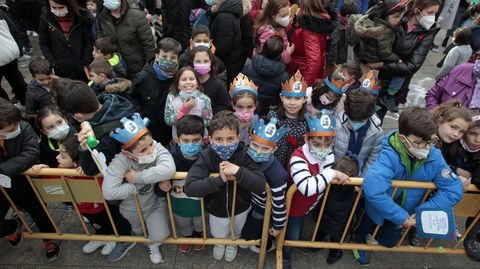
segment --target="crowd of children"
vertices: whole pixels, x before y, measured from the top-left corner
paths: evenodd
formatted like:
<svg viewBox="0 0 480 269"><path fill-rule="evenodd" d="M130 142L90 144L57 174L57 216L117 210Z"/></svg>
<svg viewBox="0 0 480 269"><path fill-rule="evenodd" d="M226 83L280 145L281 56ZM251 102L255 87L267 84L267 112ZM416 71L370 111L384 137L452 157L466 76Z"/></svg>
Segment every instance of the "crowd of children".
<svg viewBox="0 0 480 269"><path fill-rule="evenodd" d="M417 107L404 108L399 116L398 129L384 135L381 118L376 112L382 104L392 112L398 112L396 97L408 79L406 73L397 73L388 80L376 75L376 65L404 65L405 55L396 55L394 49L405 13L414 14L416 25L408 25L409 32L420 27L431 31L430 16L422 13L432 0L413 0L422 9L410 10L403 0L383 0L373 5L364 16L356 17L357 1L345 0L338 15L328 0L301 0L295 8L286 0L259 1L255 6L259 10L252 26L248 0L207 0L205 7L209 26L194 24L189 45L185 50L177 40L168 36L161 37L152 50L153 37L139 5L125 0L86 1L86 9L79 8L76 0L48 0L47 13L40 21L40 46L45 58L33 59L28 66L33 80L27 87L24 118L19 108L7 100L0 98L0 173L12 178L12 187L6 189L13 201L29 214L41 232L54 232L54 228L35 202L34 193L23 173L27 169L40 174L43 168L71 168L86 176L93 176L101 172L92 156L91 148L104 155L107 166L100 184L119 235L143 235L143 225L136 211L140 207L151 244L147 244L150 261L157 265L165 260L159 247L170 235L166 196L170 195L176 232L180 237L203 238L208 233L217 238L261 239L266 203L265 185L269 185L272 195L272 209L267 250L275 249L275 239L284 228L286 240L300 240L307 215L316 213L327 187L336 178L339 183L331 186L316 241L340 242L358 190L345 184L353 177L363 177L364 200L358 208L366 213L356 221L351 241L364 244L376 225L382 225L375 240L390 248L397 242L404 228L415 226L415 208L450 208L461 200L465 188L470 182L480 187L480 114L456 101L440 104L432 111ZM460 29L454 33L456 46L448 55L438 77L447 73L456 65L467 60L470 49L471 30ZM114 234L103 204L81 203L77 207L99 235ZM128 242L89 241L82 247L85 254L100 249L110 263L122 259L136 244ZM17 219L4 219L10 206L0 194L0 233L16 248L22 241L22 225ZM401 189L392 197L391 181L395 179L433 182L438 190L421 206L424 189ZM480 224L476 224L464 242L468 255L480 262ZM231 262L237 257L238 245L213 245L213 259ZM44 240L48 262L60 257L61 246L53 240ZM357 39L354 50L356 62L347 61L347 34L350 30ZM291 269L293 247L283 247L283 266ZM333 264L343 257L343 250L329 249L327 264ZM370 263L366 251L354 250L355 259L361 266ZM288 214L285 195L291 185L297 188ZM180 244L183 253L203 250L203 244ZM200 198L204 198L208 228L203 227ZM188 172L185 180L172 179L176 172ZM251 246L250 251L259 252L258 246Z"/></svg>

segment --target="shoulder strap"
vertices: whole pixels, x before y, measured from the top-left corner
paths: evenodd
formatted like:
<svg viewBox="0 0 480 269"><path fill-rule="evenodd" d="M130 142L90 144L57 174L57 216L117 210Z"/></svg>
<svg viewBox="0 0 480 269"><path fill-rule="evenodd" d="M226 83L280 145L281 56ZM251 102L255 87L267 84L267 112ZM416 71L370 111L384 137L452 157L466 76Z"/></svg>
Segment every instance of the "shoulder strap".
<svg viewBox="0 0 480 269"><path fill-rule="evenodd" d="M112 121L96 126L92 127L93 130L98 140L99 140L106 135L110 134L109 133L117 128L119 128L123 125L122 124L119 119L114 121Z"/></svg>

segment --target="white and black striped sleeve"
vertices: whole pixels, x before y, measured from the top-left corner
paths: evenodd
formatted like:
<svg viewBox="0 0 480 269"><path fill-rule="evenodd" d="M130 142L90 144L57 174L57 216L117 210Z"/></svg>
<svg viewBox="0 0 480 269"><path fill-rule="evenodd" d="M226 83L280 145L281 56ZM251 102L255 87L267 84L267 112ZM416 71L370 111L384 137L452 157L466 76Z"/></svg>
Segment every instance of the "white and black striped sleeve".
<svg viewBox="0 0 480 269"><path fill-rule="evenodd" d="M291 176L295 184L300 192L307 197L323 193L327 185L334 179L335 173L331 168L333 164L334 160L333 153L327 157L320 173L313 176L309 170L307 161L297 156L293 156L290 161L290 170Z"/></svg>
<svg viewBox="0 0 480 269"><path fill-rule="evenodd" d="M274 229L278 230L282 229L285 223L286 219L286 206L285 195L287 187L286 181L283 185L271 188L272 198L272 217L273 221L272 225Z"/></svg>

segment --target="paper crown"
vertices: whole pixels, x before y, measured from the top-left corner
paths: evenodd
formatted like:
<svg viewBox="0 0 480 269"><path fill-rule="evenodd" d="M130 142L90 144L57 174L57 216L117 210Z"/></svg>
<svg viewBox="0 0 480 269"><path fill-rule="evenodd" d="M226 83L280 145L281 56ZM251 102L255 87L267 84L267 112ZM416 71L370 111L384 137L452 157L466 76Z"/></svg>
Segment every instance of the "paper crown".
<svg viewBox="0 0 480 269"><path fill-rule="evenodd" d="M247 76L241 73L239 73L230 85L230 89L229 93L231 98L236 94L241 91L249 91L255 94L256 95L258 95L258 91L257 93L258 88Z"/></svg>
<svg viewBox="0 0 480 269"><path fill-rule="evenodd" d="M379 93L380 87L378 84L373 71L369 71L367 74L366 78L363 81L361 87L362 90L365 90L377 96Z"/></svg>
<svg viewBox="0 0 480 269"><path fill-rule="evenodd" d="M297 70L297 72L288 80L282 83L282 95L284 96L301 97L305 97L306 93L307 85L304 79L299 70Z"/></svg>
<svg viewBox="0 0 480 269"><path fill-rule="evenodd" d="M275 147L277 142L284 137L286 133L291 129L289 128L283 128L277 129L276 124L278 121L276 117L271 117L269 123L265 125L264 120L258 118L258 115L255 115L253 125L253 132L251 136L251 140L256 141L262 144Z"/></svg>
<svg viewBox="0 0 480 269"><path fill-rule="evenodd" d="M118 141L123 144L122 149L127 149L131 146L149 130L146 127L150 119L146 118L142 119L139 113L134 113L131 119L124 117L120 120L124 128L117 128L113 131L109 135Z"/></svg>
<svg viewBox="0 0 480 269"><path fill-rule="evenodd" d="M349 84L348 84L342 79L336 79L332 76L325 78L325 81L324 81L327 86L338 95L343 95L349 88Z"/></svg>
<svg viewBox="0 0 480 269"><path fill-rule="evenodd" d="M305 117L310 131L305 134L308 136L335 136L335 130L336 122L334 118L333 113L328 110L324 109L318 114L305 113Z"/></svg>

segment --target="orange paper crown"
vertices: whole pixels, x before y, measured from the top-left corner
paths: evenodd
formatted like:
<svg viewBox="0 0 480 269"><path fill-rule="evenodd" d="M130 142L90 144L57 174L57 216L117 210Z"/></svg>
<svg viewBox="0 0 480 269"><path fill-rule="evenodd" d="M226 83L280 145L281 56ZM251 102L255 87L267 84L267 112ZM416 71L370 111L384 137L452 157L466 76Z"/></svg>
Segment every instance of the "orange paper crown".
<svg viewBox="0 0 480 269"><path fill-rule="evenodd" d="M258 95L258 87L245 75L241 73L240 72L230 85L230 92L229 90L230 97L232 97L239 92L244 90L249 91L255 94L256 95Z"/></svg>
<svg viewBox="0 0 480 269"><path fill-rule="evenodd" d="M349 86L342 78L336 79L334 74L331 76L326 78L325 81L324 81L327 86L338 95L342 95L348 90Z"/></svg>
<svg viewBox="0 0 480 269"><path fill-rule="evenodd" d="M368 91L373 94L378 96L380 87L376 80L375 75L373 71L369 71L366 76L366 77L363 81L361 87L361 89Z"/></svg>
<svg viewBox="0 0 480 269"><path fill-rule="evenodd" d="M306 96L306 93L307 85L304 79L299 70L297 70L297 72L288 80L283 83L282 84L282 95L287 96L293 96L302 97Z"/></svg>

